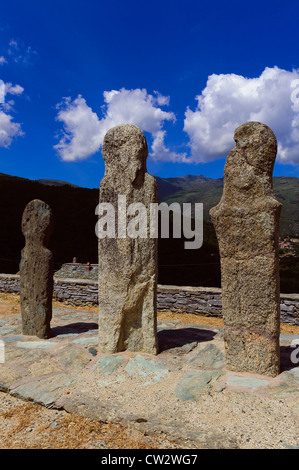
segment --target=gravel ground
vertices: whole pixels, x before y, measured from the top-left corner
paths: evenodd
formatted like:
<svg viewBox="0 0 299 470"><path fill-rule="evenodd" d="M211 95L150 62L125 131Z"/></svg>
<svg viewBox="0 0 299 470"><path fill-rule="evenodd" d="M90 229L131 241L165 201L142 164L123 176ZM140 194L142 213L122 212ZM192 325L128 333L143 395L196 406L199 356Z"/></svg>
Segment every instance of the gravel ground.
<svg viewBox="0 0 299 470"><path fill-rule="evenodd" d="M228 388L222 390L220 378L216 389L199 397L196 402L187 401L183 402L176 397L175 392L177 381L177 373L173 372L170 377L156 384L144 387L147 378L140 378L138 381L134 378L127 379L125 383L110 382L101 380L96 383L89 378L88 373L84 371L84 387L79 391L82 393L93 388L89 395L95 397L100 396L105 403L116 403L123 416L129 415L134 409L134 415L146 419L149 423L154 422L163 417L163 431L172 433L183 425L184 431L192 435L190 444L201 445L198 436L207 436L212 435L218 446L227 446L230 438L240 449L281 449L299 446L298 428L299 418L299 401L295 404L289 401L290 397L278 398L276 392L274 397L265 392L252 393L237 387L233 390ZM223 376L223 386L225 377ZM167 396L167 400L162 399Z"/></svg>
<svg viewBox="0 0 299 470"><path fill-rule="evenodd" d="M123 426L95 421L63 411L52 410L38 405L20 400L0 391L0 449L111 449L174 449L182 447L169 441L165 435L148 436L138 430ZM20 305L19 296L15 294L6 294L0 293L0 318L4 318L8 315L20 313ZM54 301L52 306L69 307L69 305ZM97 309L89 307L84 308L80 306L80 310L97 311Z"/></svg>
<svg viewBox="0 0 299 470"><path fill-rule="evenodd" d="M172 420L172 426L175 421L179 424L183 422L198 433L217 433L223 436L234 438L239 448L265 448L269 449L295 447L299 446L297 429L299 412L299 401L295 408L286 398L278 399L267 396L244 393L240 390L225 390L204 395L196 403L185 402L184 406L180 405L180 415L173 390L174 384L165 382L159 385L147 396L141 382L128 384L120 391L117 384L104 384L95 386L86 373L85 386L95 394L104 398L107 392L107 400L117 396L123 410L130 412L129 404L134 390L134 397L139 396L140 400L134 400L134 414L143 416L144 409L153 416L158 416L163 410ZM0 391L0 449L61 449L172 449L189 448L188 444L174 442L165 433L152 435L148 435L143 431L131 427L94 421L75 414L49 409L29 402L25 402ZM222 320L192 315L175 315L166 312L160 314L160 319L173 321L175 317L179 322L198 323L213 326L222 326ZM0 317L19 312L19 299L17 295L0 294ZM174 397L170 401L161 404L156 388L161 387L162 396L163 386L167 387L168 395ZM281 332L298 334L298 327L290 325L281 325ZM60 301L57 306L64 307Z"/></svg>
<svg viewBox="0 0 299 470"><path fill-rule="evenodd" d="M183 447L169 441L165 435L153 436L146 435L138 430L114 424L109 424L95 421L62 411L53 410L28 402L23 401L0 392L0 449L179 449Z"/></svg>
<svg viewBox="0 0 299 470"><path fill-rule="evenodd" d="M0 449L185 449L197 447L188 443L180 445L174 442L165 434L151 435L130 427L96 421L63 411L53 410L29 402L25 402L4 393L0 392ZM224 392L205 396L198 403L186 403L184 417L184 421L191 430L194 424L196 432L209 432L234 438L239 448L246 449L273 449L298 447L299 443L297 430L298 424L298 419L288 407L284 400L274 401L262 397L250 396L237 392ZM175 417L176 413L175 409L168 409L171 416ZM168 408L173 404L164 404ZM156 403L152 403L153 411ZM140 410L135 409L136 414Z"/></svg>

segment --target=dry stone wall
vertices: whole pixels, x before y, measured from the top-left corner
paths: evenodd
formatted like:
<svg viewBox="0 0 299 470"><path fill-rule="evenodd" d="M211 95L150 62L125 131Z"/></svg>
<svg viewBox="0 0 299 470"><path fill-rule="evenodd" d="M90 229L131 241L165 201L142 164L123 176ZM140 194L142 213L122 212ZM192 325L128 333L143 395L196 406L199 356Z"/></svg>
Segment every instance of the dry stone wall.
<svg viewBox="0 0 299 470"><path fill-rule="evenodd" d="M199 314L222 318L222 312L221 289L219 288L181 286L170 286L158 285L157 300L157 306L159 311L171 311L179 313ZM76 279L62 279L54 277L54 290L53 297L57 300L66 300L75 305L98 304L98 287L97 282L93 281ZM281 322L299 325L299 294L280 294L280 304ZM0 292L19 293L19 275L5 274L0 274Z"/></svg>

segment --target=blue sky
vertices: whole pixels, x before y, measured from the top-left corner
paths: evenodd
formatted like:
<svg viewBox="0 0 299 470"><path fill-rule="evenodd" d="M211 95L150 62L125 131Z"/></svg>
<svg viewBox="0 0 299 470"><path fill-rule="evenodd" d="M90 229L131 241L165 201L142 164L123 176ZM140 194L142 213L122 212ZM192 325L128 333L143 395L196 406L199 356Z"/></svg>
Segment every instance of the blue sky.
<svg viewBox="0 0 299 470"><path fill-rule="evenodd" d="M0 24L0 77L5 85L5 102L0 107L0 172L33 179L47 178L63 180L86 187L98 187L104 172L104 163L101 154L102 139L109 128L121 122L132 122L143 129L149 144L148 172L158 176L165 177L199 174L214 178L222 177L225 158L232 147L234 128L248 120L257 120L269 125L278 137L279 149L274 175L299 176L299 90L299 42L297 38L299 6L297 1L253 1L249 3L237 1L165 0L147 2L128 0L111 2L82 0L41 2L42 1L11 1L1 5Z"/></svg>

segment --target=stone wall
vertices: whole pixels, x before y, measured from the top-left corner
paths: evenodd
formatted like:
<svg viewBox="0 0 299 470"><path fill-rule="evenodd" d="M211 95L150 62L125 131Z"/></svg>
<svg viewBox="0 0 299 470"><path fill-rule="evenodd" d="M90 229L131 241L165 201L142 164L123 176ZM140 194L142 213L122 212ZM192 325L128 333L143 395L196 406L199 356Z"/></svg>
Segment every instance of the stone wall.
<svg viewBox="0 0 299 470"><path fill-rule="evenodd" d="M197 287L186 287L158 285L158 310L169 310L174 312L200 314L211 316L222 317L221 288ZM54 277L54 298L58 300L64 300L77 305L98 304L98 290L97 283L94 281L79 279L60 279ZM281 294L281 321L285 323L295 324L299 326L299 294ZM0 274L0 292L19 292L19 275L4 274Z"/></svg>
<svg viewBox="0 0 299 470"><path fill-rule="evenodd" d="M17 275L9 274L0 274L0 292L20 293L20 276L16 274Z"/></svg>
<svg viewBox="0 0 299 470"><path fill-rule="evenodd" d="M98 304L98 289L97 282L83 279L54 278L54 289L53 298L57 300L65 300L77 305L90 304ZM19 286L19 275L5 274L0 274L0 292L13 292L18 293L20 289Z"/></svg>

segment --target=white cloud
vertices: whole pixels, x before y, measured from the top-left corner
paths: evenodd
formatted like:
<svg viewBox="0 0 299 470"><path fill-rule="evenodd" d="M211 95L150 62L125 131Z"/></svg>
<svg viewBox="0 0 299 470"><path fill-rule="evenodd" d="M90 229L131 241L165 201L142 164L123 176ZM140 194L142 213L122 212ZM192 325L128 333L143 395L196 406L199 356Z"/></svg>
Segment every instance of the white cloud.
<svg viewBox="0 0 299 470"><path fill-rule="evenodd" d="M150 155L152 156L154 160L165 161L175 162L182 163L189 163L185 153L177 153L169 150L165 145L164 140L166 135L166 131L160 130L155 134L152 145L152 151Z"/></svg>
<svg viewBox="0 0 299 470"><path fill-rule="evenodd" d="M163 125L165 121L175 121L175 115L171 112L164 111L158 106L168 105L170 99L156 92L154 97L144 89L127 90L123 88L119 90L110 90L103 93L105 103L102 107L103 116L101 120L96 113L88 106L84 98L80 95L72 102L70 98L66 98L57 107L58 111L57 120L63 123L63 135L58 144L54 146L63 160L68 161L73 161L85 159L100 150L106 132L112 127L118 124L125 123L134 124L146 132L150 133L153 139L153 144L151 150L151 156L155 159L177 160L184 159L185 155L176 154L165 147L164 140L166 134Z"/></svg>
<svg viewBox="0 0 299 470"><path fill-rule="evenodd" d="M154 93L156 96L157 104L160 106L168 106L170 101L170 97L169 96L165 96L161 95L158 91L154 91Z"/></svg>
<svg viewBox="0 0 299 470"><path fill-rule="evenodd" d="M188 107L185 114L184 130L189 136L190 154L172 152L165 144L166 135L165 122L175 123L175 113L161 109L169 105L169 97L161 95L157 90L150 94L144 89L125 89L105 91L103 95L102 117L98 116L87 104L84 98L79 95L74 101L67 97L57 107L58 111L57 120L63 123L62 137L55 147L63 161L73 161L88 158L100 149L106 132L115 125L126 122L135 124L152 137L150 156L155 160L196 163L206 162L225 157L234 145L233 137L236 127L248 121L260 121L270 126L275 133L278 141L278 162L295 164L299 163L299 70L287 71L276 67L265 69L259 77L249 78L234 74L214 74L209 77L206 86L200 95L196 96L197 108L193 111Z"/></svg>
<svg viewBox="0 0 299 470"><path fill-rule="evenodd" d="M231 74L214 74L209 77L205 88L200 95L196 96L198 103L195 112L188 108L185 114L184 129L189 136L191 152L190 160L194 162L206 162L225 157L234 144L233 137L234 131L238 126L247 121L259 121L270 126L275 133L278 140L278 160L283 163L299 163L299 98L297 103L291 100L292 86L293 80L299 79L299 70L287 71L276 67L265 69L259 77L249 79L239 75ZM299 96L299 83L297 87Z"/></svg>
<svg viewBox="0 0 299 470"><path fill-rule="evenodd" d="M3 65L7 63L7 61L5 57L4 56L0 56L0 65Z"/></svg>
<svg viewBox="0 0 299 470"><path fill-rule="evenodd" d="M7 112L13 111L14 104L15 104L14 100L8 100L10 101L6 101L2 103L1 104L1 108L4 112L8 113Z"/></svg>
<svg viewBox="0 0 299 470"><path fill-rule="evenodd" d="M22 58L21 49L17 41L13 39L9 41L9 47L7 51L7 54L16 62L18 62L23 59Z"/></svg>
<svg viewBox="0 0 299 470"><path fill-rule="evenodd" d="M13 116L9 113L13 111L14 101L10 100L0 104L0 147L8 148L11 144L13 139L24 134L21 128L21 124L13 121ZM4 83L5 91L5 96L9 94L15 95L19 95L23 93L24 89L19 85L14 85L14 86L10 83Z"/></svg>
<svg viewBox="0 0 299 470"><path fill-rule="evenodd" d="M18 84L13 86L12 83L8 82L10 83L5 83L5 94L20 95L23 93L24 89L24 88L19 85Z"/></svg>
<svg viewBox="0 0 299 470"><path fill-rule="evenodd" d="M18 63L22 63L26 65L30 64L33 58L33 57L37 55L37 52L30 46L25 46L23 42L18 40L12 39L9 43L9 47L7 51L8 56L15 62Z"/></svg>
<svg viewBox="0 0 299 470"><path fill-rule="evenodd" d="M63 160L68 161L82 160L88 157L98 151L101 145L102 139L100 122L96 113L94 113L86 103L85 99L79 95L72 103L71 98L66 98L63 102L58 105L59 113L56 119L64 123L64 131L63 136L57 145L54 146Z"/></svg>
<svg viewBox="0 0 299 470"><path fill-rule="evenodd" d="M8 148L12 142L13 138L23 135L23 133L21 129L21 125L12 121L13 117L0 109L0 147Z"/></svg>

